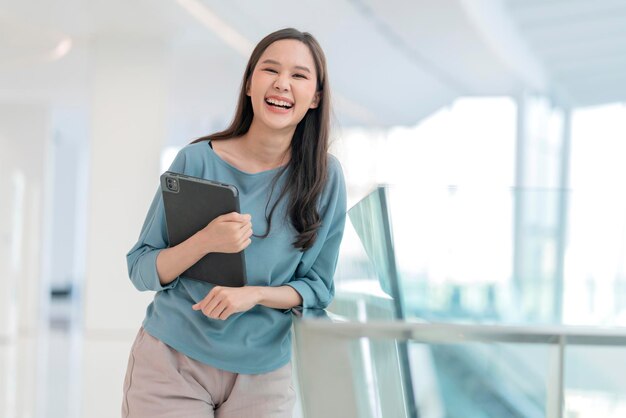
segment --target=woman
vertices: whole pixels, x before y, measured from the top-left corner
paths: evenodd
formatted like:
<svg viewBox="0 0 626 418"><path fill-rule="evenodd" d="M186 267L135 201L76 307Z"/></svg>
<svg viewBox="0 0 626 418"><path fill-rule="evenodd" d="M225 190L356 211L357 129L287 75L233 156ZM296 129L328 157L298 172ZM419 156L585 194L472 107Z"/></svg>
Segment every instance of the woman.
<svg viewBox="0 0 626 418"><path fill-rule="evenodd" d="M124 388L123 417L290 417L296 399L291 379L291 308L326 308L334 294L333 278L345 222L346 202L345 185L340 163L328 153L330 105L325 57L318 43L310 34L284 28L265 37L255 48L246 67L234 120L226 130L197 140L181 150L170 167L172 171L235 185L239 189L241 214L233 212L219 217L181 244L168 248L161 193L157 192L148 213L138 241L127 255L130 279L138 289L157 291L131 350ZM248 284L243 288L227 288L187 279L181 274L209 252L235 253L245 249Z"/></svg>

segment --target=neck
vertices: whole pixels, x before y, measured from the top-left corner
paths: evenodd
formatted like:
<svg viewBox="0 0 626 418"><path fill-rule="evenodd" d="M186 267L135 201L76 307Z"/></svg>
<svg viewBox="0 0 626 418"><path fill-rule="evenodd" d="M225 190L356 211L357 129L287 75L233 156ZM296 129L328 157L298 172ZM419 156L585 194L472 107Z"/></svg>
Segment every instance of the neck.
<svg viewBox="0 0 626 418"><path fill-rule="evenodd" d="M256 125L253 121L248 132L239 138L242 149L250 158L257 161L264 166L277 167L285 164L289 161L291 142L295 128L278 132Z"/></svg>

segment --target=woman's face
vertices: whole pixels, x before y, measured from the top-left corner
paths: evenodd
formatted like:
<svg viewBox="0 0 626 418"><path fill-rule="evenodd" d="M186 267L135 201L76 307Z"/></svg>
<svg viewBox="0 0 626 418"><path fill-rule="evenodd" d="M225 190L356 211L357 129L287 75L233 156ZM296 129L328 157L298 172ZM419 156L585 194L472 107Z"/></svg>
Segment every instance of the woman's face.
<svg viewBox="0 0 626 418"><path fill-rule="evenodd" d="M272 129L281 130L295 127L303 118L308 110L318 106L319 95L316 91L317 83L317 75L313 57L308 47L300 41L288 39L274 42L262 54L252 73L246 93L250 96L254 114L254 123L261 123Z"/></svg>

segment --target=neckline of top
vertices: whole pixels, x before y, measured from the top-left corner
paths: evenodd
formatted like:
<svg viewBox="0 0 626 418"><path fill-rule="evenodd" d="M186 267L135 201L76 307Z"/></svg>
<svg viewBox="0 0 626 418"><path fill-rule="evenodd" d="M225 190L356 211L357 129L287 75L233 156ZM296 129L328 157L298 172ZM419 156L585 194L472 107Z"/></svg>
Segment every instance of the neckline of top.
<svg viewBox="0 0 626 418"><path fill-rule="evenodd" d="M214 150L210 139L205 142L207 142L210 152L216 159L219 163L243 175L254 177L252 176L261 176L266 174L273 173L285 167L285 165L281 166L271 169L254 173L250 173L242 170L236 167L220 157Z"/></svg>

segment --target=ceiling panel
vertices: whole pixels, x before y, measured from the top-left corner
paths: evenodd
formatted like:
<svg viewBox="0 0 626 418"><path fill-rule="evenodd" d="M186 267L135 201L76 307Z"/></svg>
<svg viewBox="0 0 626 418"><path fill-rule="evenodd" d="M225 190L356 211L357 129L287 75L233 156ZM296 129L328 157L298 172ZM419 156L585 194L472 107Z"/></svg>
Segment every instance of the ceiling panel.
<svg viewBox="0 0 626 418"><path fill-rule="evenodd" d="M359 125L385 126L411 125L462 95L513 95L526 88L541 89L541 66L545 67L551 83L545 91L564 89L574 97L574 105L613 99L623 92L626 58L626 0L507 0L484 2L469 0L413 0L325 0L296 2L283 0L197 0L205 7L252 44L271 31L288 26L312 32L319 40L327 55L332 90L337 100L337 115L342 126ZM235 99L247 57L226 44L220 36L187 13L176 0L159 1L145 0L53 0L45 2L12 0L3 2L0 12L0 99L9 100L22 96L23 100L89 102L91 72L90 49L94 39L108 38L154 40L169 52L169 106L174 115L174 124L216 126L231 118ZM40 59L66 35L73 36L74 47L67 57L52 63ZM515 31L506 31L501 20L476 19L487 6L504 5L506 25L515 26ZM528 59L520 59L526 52L514 49L521 45L528 45ZM7 62L17 62L15 54L28 58L10 67ZM516 37L511 44L497 38Z"/></svg>
<svg viewBox="0 0 626 418"><path fill-rule="evenodd" d="M558 0L538 1L505 0L509 13L521 32L544 65L553 84L560 84L567 92L572 101L569 105L574 106L616 100L624 90L622 86L625 80L622 75L626 73L626 2L622 0ZM626 100L625 95L619 100Z"/></svg>

